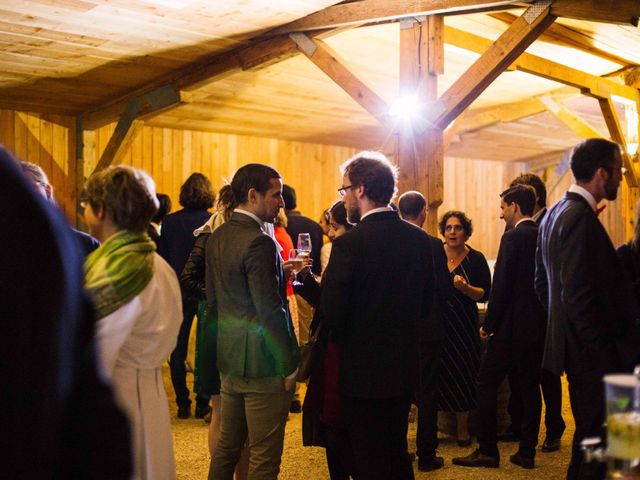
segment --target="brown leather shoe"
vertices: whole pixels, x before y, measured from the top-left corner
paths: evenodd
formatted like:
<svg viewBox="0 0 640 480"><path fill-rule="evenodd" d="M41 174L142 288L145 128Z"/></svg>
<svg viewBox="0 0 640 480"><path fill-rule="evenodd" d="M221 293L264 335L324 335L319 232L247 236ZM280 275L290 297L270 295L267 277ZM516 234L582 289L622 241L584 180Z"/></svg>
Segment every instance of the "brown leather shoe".
<svg viewBox="0 0 640 480"><path fill-rule="evenodd" d="M457 457L452 459L452 463L456 465L468 467L477 467L498 468L500 462L499 457L492 457L481 453L479 448L477 449L469 455L465 457Z"/></svg>

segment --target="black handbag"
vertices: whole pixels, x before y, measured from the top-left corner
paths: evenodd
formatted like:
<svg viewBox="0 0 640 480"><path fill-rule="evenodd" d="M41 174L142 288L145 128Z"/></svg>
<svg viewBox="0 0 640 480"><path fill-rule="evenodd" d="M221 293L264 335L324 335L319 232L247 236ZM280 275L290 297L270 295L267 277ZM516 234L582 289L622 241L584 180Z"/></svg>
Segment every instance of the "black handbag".
<svg viewBox="0 0 640 480"><path fill-rule="evenodd" d="M314 333L308 340L306 344L301 347L300 353L300 357L296 379L297 382L304 382L309 378L317 360L320 355L318 342L318 338L322 327L322 322L320 322Z"/></svg>

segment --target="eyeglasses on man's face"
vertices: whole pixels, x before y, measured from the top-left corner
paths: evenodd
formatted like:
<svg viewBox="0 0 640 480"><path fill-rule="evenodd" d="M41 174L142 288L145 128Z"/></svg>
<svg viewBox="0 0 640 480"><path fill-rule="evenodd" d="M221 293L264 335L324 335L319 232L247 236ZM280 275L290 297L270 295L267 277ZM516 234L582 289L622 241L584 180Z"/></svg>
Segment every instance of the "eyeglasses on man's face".
<svg viewBox="0 0 640 480"><path fill-rule="evenodd" d="M337 191L343 198L346 194L346 191L354 187L354 185L350 185L339 188Z"/></svg>

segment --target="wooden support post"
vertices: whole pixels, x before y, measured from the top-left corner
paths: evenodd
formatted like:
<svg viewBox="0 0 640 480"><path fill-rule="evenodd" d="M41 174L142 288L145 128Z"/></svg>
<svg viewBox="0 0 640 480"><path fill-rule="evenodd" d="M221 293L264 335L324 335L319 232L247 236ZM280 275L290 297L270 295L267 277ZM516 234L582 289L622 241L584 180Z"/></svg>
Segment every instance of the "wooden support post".
<svg viewBox="0 0 640 480"><path fill-rule="evenodd" d="M84 226L84 218L82 210L79 206L80 196L84 188L85 179L84 170L85 157L84 156L83 133L84 133L82 116L76 116L74 151L73 154L75 158L75 223L78 228Z"/></svg>
<svg viewBox="0 0 640 480"><path fill-rule="evenodd" d="M121 161L143 124L141 120L135 120L140 103L138 97L133 97L121 115L114 132L109 141L93 173L100 171L112 164L116 164Z"/></svg>
<svg viewBox="0 0 640 480"><path fill-rule="evenodd" d="M612 140L621 145L623 152L622 154L623 166L626 170L624 175L629 187L638 187L637 172L635 171L635 167L627 150L626 142L622 128L617 115L613 101L609 98L605 99L599 99L599 103Z"/></svg>
<svg viewBox="0 0 640 480"><path fill-rule="evenodd" d="M443 129L427 125L423 121L412 123L406 121L399 123L399 132L397 162L399 169L399 189L400 193L410 190L416 190L424 194L427 200L428 210L427 220L424 228L432 235L437 235L437 210L443 200L443 162L444 158L443 137ZM444 27L443 16L433 15L419 21L415 19L400 21L400 94L418 97L420 103L428 103L437 99L437 75L443 73L444 65L444 50L443 37Z"/></svg>
<svg viewBox="0 0 640 480"><path fill-rule="evenodd" d="M389 108L385 101L380 97L347 68L346 64L334 50L321 40L315 40L302 33L291 33L290 37L307 57L369 113L384 126L389 125L388 116Z"/></svg>

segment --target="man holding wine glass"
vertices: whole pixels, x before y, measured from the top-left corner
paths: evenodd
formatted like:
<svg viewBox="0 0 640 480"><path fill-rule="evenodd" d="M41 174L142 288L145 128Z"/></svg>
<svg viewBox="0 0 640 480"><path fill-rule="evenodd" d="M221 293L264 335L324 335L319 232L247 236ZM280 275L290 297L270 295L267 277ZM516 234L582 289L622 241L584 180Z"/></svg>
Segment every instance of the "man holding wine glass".
<svg viewBox="0 0 640 480"><path fill-rule="evenodd" d="M340 352L339 388L345 425L352 445L357 477L369 480L386 479L414 479L413 471L407 450L407 419L411 398L417 386L419 361L418 346L418 325L427 321L435 290L431 241L423 230L402 220L388 205L396 192L397 170L384 155L378 152L361 152L344 164L342 186L337 191L342 195L349 222L359 225L334 240L330 260L323 277L320 310L325 325L335 336Z"/></svg>

